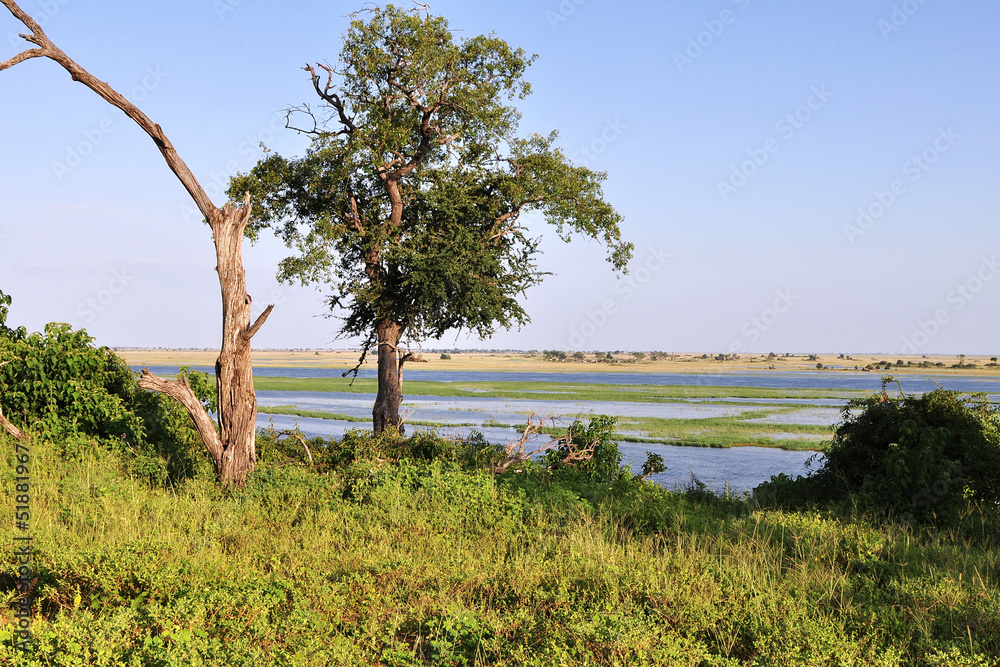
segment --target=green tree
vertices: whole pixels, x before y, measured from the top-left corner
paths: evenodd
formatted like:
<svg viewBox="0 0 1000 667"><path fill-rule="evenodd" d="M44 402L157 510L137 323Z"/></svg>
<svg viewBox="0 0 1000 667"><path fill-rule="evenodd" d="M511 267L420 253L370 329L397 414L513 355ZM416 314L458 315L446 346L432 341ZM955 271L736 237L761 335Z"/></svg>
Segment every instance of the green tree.
<svg viewBox="0 0 1000 667"><path fill-rule="evenodd" d="M444 18L389 5L354 14L337 65L307 66L321 108L290 110L289 124L312 137L304 157L289 159L270 153L249 173L234 177L229 194L236 200L249 190L255 206L249 234L271 227L296 254L280 263L279 279L329 286L329 307L344 319L340 336L365 336L364 350L377 345L378 392L372 414L375 431L399 425L404 338L409 342L439 337L449 330L467 330L486 338L497 329L523 325L529 318L518 299L545 274L535 265L539 239L530 237L523 218L530 210L539 212L565 242L576 233L605 243L614 268L624 270L633 246L620 240L620 215L603 198L601 183L606 175L573 165L555 145L556 135L517 137L519 114L512 102L531 92L522 75L535 58L490 34L457 40ZM305 127L297 127L295 118L307 118Z"/></svg>

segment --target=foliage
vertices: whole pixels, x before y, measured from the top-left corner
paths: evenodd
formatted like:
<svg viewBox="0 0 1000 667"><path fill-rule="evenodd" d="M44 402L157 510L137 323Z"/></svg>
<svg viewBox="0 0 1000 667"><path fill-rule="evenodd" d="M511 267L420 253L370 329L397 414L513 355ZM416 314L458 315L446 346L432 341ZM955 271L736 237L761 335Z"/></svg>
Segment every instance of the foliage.
<svg viewBox="0 0 1000 667"><path fill-rule="evenodd" d="M328 67L326 79L312 72L323 110L322 119L308 111L304 130L313 141L303 158L289 159L270 153L249 173L233 178L228 192L234 201L251 192L255 216L247 232L252 236L270 227L298 254L281 262L280 279L330 285L330 308L345 313L342 335L372 337L377 322L396 322L413 339L439 338L445 331L467 329L481 336L528 321L517 298L544 276L534 262L539 242L529 236L521 215L539 210L565 240L575 233L602 240L609 248L609 261L623 269L633 248L620 240L619 215L603 200L600 184L605 176L570 164L554 143L557 135L516 137L519 113L510 102L531 92L523 74L534 58L490 34L457 40L444 18L387 5L354 14L337 67Z"/></svg>
<svg viewBox="0 0 1000 667"><path fill-rule="evenodd" d="M614 439L614 430L618 418L602 415L591 417L586 425L580 421L574 422L568 429L558 448L548 451L542 459L545 466L556 470L565 471L569 468L583 476L587 480L595 482L611 482L625 474L621 466L622 456ZM583 460L571 460L571 453L581 449L592 449L591 455Z"/></svg>
<svg viewBox="0 0 1000 667"><path fill-rule="evenodd" d="M43 665L490 665L690 665L829 665L895 667L914 665L998 666L1000 623L995 542L1000 534L1000 516L983 509L963 517L961 531L920 529L814 512L752 511L742 502L702 492L674 493L627 475L607 484L540 469L497 476L468 469L452 458L462 443L412 444L413 452L393 461L381 455L398 446L358 431L339 447L354 449L354 459L308 467L300 442L288 442L287 456L262 441L262 462L244 489L222 490L206 475L163 490L120 475L114 454L98 449L77 460L52 456L54 444L39 442L32 455L46 461L33 478L34 569L39 577L33 593L33 647L17 656L11 642L16 619L11 608L0 609L0 664ZM0 593L14 603L15 562L11 557L0 571ZM13 449L4 435L0 483L11 484ZM10 544L16 529L9 522L0 526L0 540ZM320 442L309 440L317 460L324 456Z"/></svg>
<svg viewBox="0 0 1000 667"><path fill-rule="evenodd" d="M58 444L66 456L75 456L91 442L125 454L129 469L136 474L158 480L190 474L197 465L197 457L192 448L199 442L185 412L171 400L139 389L135 377L123 360L106 347L94 347L92 338L83 330L74 331L68 324L53 323L46 325L43 332L28 334L24 328L13 330L5 326L10 297L0 293L0 398L4 412L12 422Z"/></svg>
<svg viewBox="0 0 1000 667"><path fill-rule="evenodd" d="M882 391L866 398L852 400L842 409L843 419L826 451L823 466L809 477L798 480L775 479L757 489L756 496L780 503L822 502L851 503L866 509L891 513L901 518L954 524L972 501L995 505L1000 499L1000 412L982 395L965 395L939 388L924 395L891 397L885 390L892 377L885 377Z"/></svg>
<svg viewBox="0 0 1000 667"><path fill-rule="evenodd" d="M217 413L218 409L218 392L216 380L204 372L193 370L188 365L182 365L179 367L178 378L186 379L195 396L201 401L206 410L210 413Z"/></svg>
<svg viewBox="0 0 1000 667"><path fill-rule="evenodd" d="M643 479L655 474L659 474L667 471L668 469L663 459L662 455L650 452L646 452L647 458L643 464L641 470Z"/></svg>

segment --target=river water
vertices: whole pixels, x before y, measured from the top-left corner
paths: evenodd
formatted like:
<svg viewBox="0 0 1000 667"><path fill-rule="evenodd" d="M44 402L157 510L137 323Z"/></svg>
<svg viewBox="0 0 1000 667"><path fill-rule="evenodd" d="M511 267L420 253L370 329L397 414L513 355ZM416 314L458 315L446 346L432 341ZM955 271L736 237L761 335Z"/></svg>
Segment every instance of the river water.
<svg viewBox="0 0 1000 667"><path fill-rule="evenodd" d="M482 432L491 442L506 443L518 438L516 429L482 426L484 422L523 424L529 414L559 416L566 424L598 413L624 417L654 417L692 419L736 415L759 409L756 402L806 404L818 407L753 420L765 423L797 423L832 425L838 421L841 401L831 400L721 398L693 400L682 403L635 403L619 401L558 401L540 392L538 400L467 397L414 396L406 398L401 410L408 418L445 424L438 432L449 437L466 437L473 429ZM792 477L808 473L806 463L814 453L756 447L708 448L619 442L624 464L639 472L648 452L661 454L669 470L650 479L671 489L691 484L693 476L717 493L728 490L740 495L781 472ZM438 371L412 371L407 371L406 379L445 382L493 381L713 386L791 389L879 390L881 374L857 372L785 372L763 371L752 373L596 373L576 372L554 373ZM260 406L294 406L304 409L370 418L374 394L352 394L328 392L257 391ZM904 392L918 394L940 386L962 392L1000 395L1000 378L927 375L898 376ZM306 436L340 437L347 429L371 427L364 423L260 413L257 426L284 429L299 428ZM344 370L255 367L254 373L261 377L339 378ZM158 375L173 375L179 370L176 366L149 367ZM364 370L358 377L375 377L373 370ZM212 367L194 367L211 375ZM474 427L458 425L470 423L480 424Z"/></svg>
<svg viewBox="0 0 1000 667"><path fill-rule="evenodd" d="M763 370L750 373L660 373L624 372L560 372L556 373L477 371L440 371L406 370L405 379L445 382L487 382L496 381L581 383L623 385L682 385L793 389L834 389L870 391L880 390L882 374L878 372L844 371L806 371L788 372ZM906 393L921 393L933 390L938 386L966 393L983 392L1000 395L1000 373L995 377L968 377L949 375L937 375L930 373L895 376ZM254 375L263 377L324 378L340 378L346 369L254 367ZM149 366L150 371L159 375L174 375L178 370L178 366ZM377 377L374 368L359 371L358 377L367 378ZM197 366L193 369L212 374L215 368ZM143 367L133 367L137 372Z"/></svg>

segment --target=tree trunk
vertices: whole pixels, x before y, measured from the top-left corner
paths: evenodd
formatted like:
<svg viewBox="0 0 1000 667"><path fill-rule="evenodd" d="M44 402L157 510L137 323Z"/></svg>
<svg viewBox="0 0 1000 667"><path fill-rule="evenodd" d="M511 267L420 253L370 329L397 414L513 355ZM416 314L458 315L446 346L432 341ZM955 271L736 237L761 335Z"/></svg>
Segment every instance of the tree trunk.
<svg viewBox="0 0 1000 667"><path fill-rule="evenodd" d="M250 324L252 299L247 292L244 270L241 257L241 246L245 227L249 218L250 208L248 200L242 210L226 205L212 225L218 261L217 268L222 295L223 317L223 340L216 366L220 434L224 449L220 461L215 462L222 484L236 483L242 484L255 466L256 398L253 382L251 339L272 309L270 305L254 325Z"/></svg>
<svg viewBox="0 0 1000 667"><path fill-rule="evenodd" d="M255 467L256 401L253 379L250 341L274 307L269 305L254 324L250 325L251 299L246 290L245 274L241 258L241 242L250 211L249 203L242 207L226 206L215 211L210 222L214 236L218 263L217 267L223 302L223 338L221 351L215 365L218 397L218 431L185 380L174 381L164 380L145 371L139 381L139 387L164 393L178 401L186 408L205 444L221 483L242 485Z"/></svg>
<svg viewBox="0 0 1000 667"><path fill-rule="evenodd" d="M401 434L404 430L399 414L402 393L401 380L397 346L402 336L403 328L400 323L387 319L377 322L378 360L378 387L376 399L373 409L373 427L376 434L380 433L390 426L397 427Z"/></svg>

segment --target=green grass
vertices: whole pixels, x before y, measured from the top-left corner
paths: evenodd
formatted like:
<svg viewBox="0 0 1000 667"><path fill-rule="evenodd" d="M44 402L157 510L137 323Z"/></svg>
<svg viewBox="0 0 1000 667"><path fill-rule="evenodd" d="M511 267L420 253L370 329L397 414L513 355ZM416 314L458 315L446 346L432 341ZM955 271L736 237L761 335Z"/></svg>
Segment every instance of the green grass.
<svg viewBox="0 0 1000 667"><path fill-rule="evenodd" d="M348 467L319 474L294 461L269 458L243 491L222 492L211 479L198 478L164 490L126 476L115 457L97 450L63 461L48 444L33 444L31 508L38 581L34 594L36 644L29 656L16 656L7 638L14 622L10 609L0 610L0 663L28 665L393 665L544 665L811 666L996 665L1000 647L1000 564L997 513L969 512L960 531L914 530L857 517L755 510L752 505L699 493L677 494L629 479L611 484L583 484L542 472L496 477L443 463L359 461ZM13 603L14 558L7 554L0 590ZM0 436L5 451L4 484L13 482L12 443ZM0 540L12 545L12 522L0 523Z"/></svg>
<svg viewBox="0 0 1000 667"><path fill-rule="evenodd" d="M371 418L319 411L301 409L294 406L258 406L258 413L297 416L307 418L315 418L356 423L371 423ZM457 427L474 427L480 425L476 423L447 423L422 420L408 420L404 423L411 425L434 428Z"/></svg>
<svg viewBox="0 0 1000 667"><path fill-rule="evenodd" d="M750 423L746 420L805 409L797 407L778 410L747 412L737 416L693 419L679 419L648 417L619 417L617 439L633 442L721 448L749 445L799 451L822 451L827 441L804 437L774 438L773 434L810 435L832 436L831 427L807 425ZM341 414L300 409L293 406L258 407L260 413L278 414L343 421L353 423L368 423L371 419ZM446 423L416 420L407 420L406 424L435 428L462 427L523 429L525 424L487 420L481 423ZM560 433L565 427L546 427L541 432L552 434Z"/></svg>
<svg viewBox="0 0 1000 667"><path fill-rule="evenodd" d="M452 382L421 381L405 381L403 388L404 395L522 399L533 400L623 401L630 402L676 402L691 399L719 398L748 399L782 399L787 398L813 400L827 399L842 400L863 397L867 393L859 391L834 390L757 388L691 385L677 386L653 385L613 385L593 383L522 382L502 381ZM258 377L254 380L257 390L362 393L376 393L376 379L360 378L352 382L345 378L312 378Z"/></svg>
<svg viewBox="0 0 1000 667"><path fill-rule="evenodd" d="M642 436L625 435L619 437L636 442L643 442L712 447L728 447L744 445L775 447L791 450L823 450L827 439L832 438L833 433L831 427L810 425L754 423L747 421L775 414L780 411L749 412L734 416L696 419L674 419L650 417L621 417L618 422L619 430L640 431ZM812 438L774 438L772 434L811 435L825 436L823 441Z"/></svg>

